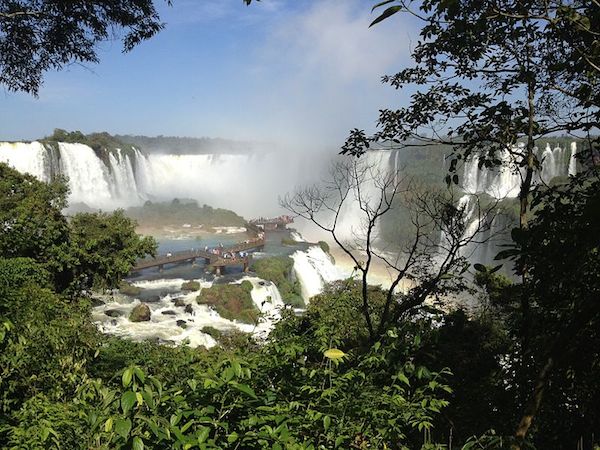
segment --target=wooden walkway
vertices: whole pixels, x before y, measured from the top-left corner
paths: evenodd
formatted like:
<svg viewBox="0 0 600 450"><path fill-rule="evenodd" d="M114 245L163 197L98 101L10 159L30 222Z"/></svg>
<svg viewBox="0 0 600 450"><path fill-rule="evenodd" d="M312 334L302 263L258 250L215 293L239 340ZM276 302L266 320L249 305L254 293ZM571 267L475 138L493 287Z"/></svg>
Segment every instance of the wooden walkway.
<svg viewBox="0 0 600 450"><path fill-rule="evenodd" d="M174 264L189 261L193 263L198 259L203 259L206 265L220 275L222 268L227 266L242 265L246 272L251 261L251 256L239 257L224 257L225 254L235 255L239 252L253 250L264 247L265 239L254 239L242 242L230 247L209 249L214 251L197 250L197 249L171 253L164 255L160 255L155 258L139 260L131 271L138 271L153 267L157 267L162 270L165 265L170 264Z"/></svg>

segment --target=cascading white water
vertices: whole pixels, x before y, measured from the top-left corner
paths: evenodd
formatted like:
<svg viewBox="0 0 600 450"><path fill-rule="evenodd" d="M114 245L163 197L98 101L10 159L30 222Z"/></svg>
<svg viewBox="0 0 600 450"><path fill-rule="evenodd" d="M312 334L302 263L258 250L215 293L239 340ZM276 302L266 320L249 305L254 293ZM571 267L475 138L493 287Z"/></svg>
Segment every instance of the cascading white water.
<svg viewBox="0 0 600 450"><path fill-rule="evenodd" d="M135 299L115 293L111 296L99 296L105 303L93 309L92 318L102 332L136 340L157 340L164 343L179 344L185 341L192 347L204 346L208 348L216 345L216 341L202 330L206 325L224 331L235 329L249 333L258 338L265 338L274 326L275 321L280 318L280 310L285 306L278 290L274 284L255 277L245 277L237 282L249 281L253 286L251 293L252 300L262 314L257 324L249 324L225 319L209 306L196 303L198 292L181 292L180 287L185 280L176 278L134 282L135 286L145 289L159 290L161 294L154 300L145 302L151 310L150 320L146 322L131 322L128 318L133 308L141 303L141 299ZM199 280L202 289L210 287L213 283L203 280Z"/></svg>
<svg viewBox="0 0 600 450"><path fill-rule="evenodd" d="M524 176L524 170L518 171L511 170L507 167L488 169L478 167L479 160L475 155L464 164L463 188L466 194L459 200L458 207L464 208L463 217L466 224L465 236L470 236L478 229L482 219L490 222L484 226L482 234L476 240L482 244L471 244L462 251L472 261L484 263L490 263L498 246L503 240L502 233L511 227L506 221L507 217L474 217L476 205L471 199L474 195L486 194L498 200L514 198L518 196L521 182ZM577 170L576 160L577 144L572 142L569 149L556 146L553 150L548 142L543 149L534 148L534 152L541 164L541 169L534 175L534 184L550 184L553 179L576 174ZM505 165L510 165L510 154L508 151L499 156ZM524 145L520 143L518 152L522 152ZM444 243L444 234L439 242Z"/></svg>
<svg viewBox="0 0 600 450"><path fill-rule="evenodd" d="M573 141L570 146L571 151L570 154L569 162L568 175L571 176L575 176L577 173L577 157L576 159L577 151L577 144Z"/></svg>
<svg viewBox="0 0 600 450"><path fill-rule="evenodd" d="M345 278L350 275L345 273L333 263L332 258L328 255L318 246L314 246L305 251L297 251L292 256L294 263L294 269L296 276L300 283L302 292L303 299L308 302L310 298L322 292L325 284Z"/></svg>
<svg viewBox="0 0 600 450"><path fill-rule="evenodd" d="M5 163L22 173L28 173L45 182L50 181L52 169L51 155L43 144L38 142L24 143L14 143L0 142L0 161Z"/></svg>
<svg viewBox="0 0 600 450"><path fill-rule="evenodd" d="M489 169L479 167L479 156L474 156L467 160L464 166L463 189L468 194L479 194L484 193L498 199L507 198L514 198L518 196L520 185L524 175L524 171L514 171L510 153L507 151L498 156L502 163L501 167ZM553 150L548 142L543 150L535 148L534 152L541 163L541 170L535 176L536 183L549 184L555 177L563 177L576 174L577 169L575 156L577 151L577 145L574 141L570 146L570 151L557 145ZM524 146L521 142L518 149L521 153Z"/></svg>
<svg viewBox="0 0 600 450"><path fill-rule="evenodd" d="M79 202L84 203L89 206L93 205L102 208L110 207L113 199L108 178L108 170L92 149L86 145L67 143L59 143L61 172L68 177L70 190L71 190L70 197L71 202Z"/></svg>
<svg viewBox="0 0 600 450"><path fill-rule="evenodd" d="M123 155L121 150L117 148L117 154L110 153L109 156L110 168L115 182L110 185L113 198L125 199L130 198L135 202L135 197L139 197L139 190L138 190L134 172L129 155Z"/></svg>
<svg viewBox="0 0 600 450"><path fill-rule="evenodd" d="M376 150L367 152L357 166L359 171L364 171L364 176L360 175L350 181L354 184L360 180L360 186L351 185L351 191L341 208L337 228L338 236L344 240L360 239L364 235L367 218L361 207L360 202L373 208L379 201L382 195L381 184L386 176L394 175L394 182L397 182L397 152L386 150Z"/></svg>

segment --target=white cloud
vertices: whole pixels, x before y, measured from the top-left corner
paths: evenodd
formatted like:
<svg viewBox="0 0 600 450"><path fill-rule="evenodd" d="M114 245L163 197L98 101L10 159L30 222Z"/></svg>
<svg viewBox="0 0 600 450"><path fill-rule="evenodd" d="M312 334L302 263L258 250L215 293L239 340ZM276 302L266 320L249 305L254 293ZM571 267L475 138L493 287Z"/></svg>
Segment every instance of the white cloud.
<svg viewBox="0 0 600 450"><path fill-rule="evenodd" d="M410 22L400 16L392 18L373 28L368 27L373 18L366 3L352 0L339 1L321 0L302 10L288 11L269 32L254 61L255 65L247 71L257 80L255 102L262 107L261 115L270 126L269 131L277 130L280 135L307 138L312 142L323 141L340 145L351 127L369 128L374 124L379 108L389 106L391 99L398 99L396 91L380 83L381 75L395 72L405 64L409 55L409 38Z"/></svg>

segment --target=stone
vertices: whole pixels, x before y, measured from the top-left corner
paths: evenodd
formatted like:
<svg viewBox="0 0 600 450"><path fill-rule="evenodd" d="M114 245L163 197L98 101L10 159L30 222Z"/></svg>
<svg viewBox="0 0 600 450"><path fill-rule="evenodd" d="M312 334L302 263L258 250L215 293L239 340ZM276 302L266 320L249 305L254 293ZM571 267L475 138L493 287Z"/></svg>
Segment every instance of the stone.
<svg viewBox="0 0 600 450"><path fill-rule="evenodd" d="M184 320L177 320L177 326L182 327L180 328L186 329L187 327L187 322Z"/></svg>
<svg viewBox="0 0 600 450"><path fill-rule="evenodd" d="M191 304L187 304L189 305L186 305L184 311L189 314L194 314L193 308Z"/></svg>
<svg viewBox="0 0 600 450"><path fill-rule="evenodd" d="M120 317L124 315L124 314L122 311L114 309L109 309L111 310L107 310L104 312L106 316L111 317Z"/></svg>
<svg viewBox="0 0 600 450"><path fill-rule="evenodd" d="M106 303L105 302L99 298L95 297L92 297L91 302L93 307L97 307L102 306Z"/></svg>
<svg viewBox="0 0 600 450"><path fill-rule="evenodd" d="M149 307L146 303L141 303L133 308L130 314L129 319L131 322L135 322L150 321L151 317L151 312Z"/></svg>
<svg viewBox="0 0 600 450"><path fill-rule="evenodd" d="M185 306L185 302L182 298L178 298L174 300L174 305L177 307L183 307Z"/></svg>
<svg viewBox="0 0 600 450"><path fill-rule="evenodd" d="M166 310L168 311L162 311L161 314L164 315L171 315L173 316L177 314L175 311L171 310Z"/></svg>
<svg viewBox="0 0 600 450"><path fill-rule="evenodd" d="M145 302L150 303L155 303L159 302L161 297L158 295L151 295L144 298L144 300Z"/></svg>

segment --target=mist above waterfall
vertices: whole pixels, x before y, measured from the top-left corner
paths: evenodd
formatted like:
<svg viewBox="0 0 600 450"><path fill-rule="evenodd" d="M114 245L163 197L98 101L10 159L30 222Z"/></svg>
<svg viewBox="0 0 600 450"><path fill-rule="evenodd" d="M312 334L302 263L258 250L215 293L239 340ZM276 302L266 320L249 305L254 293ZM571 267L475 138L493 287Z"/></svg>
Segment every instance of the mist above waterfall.
<svg viewBox="0 0 600 450"><path fill-rule="evenodd" d="M126 151L116 149L99 153L85 144L59 142L55 145L38 142L25 143L0 143L0 160L25 173L29 173L41 180L48 181L58 174L68 177L70 192L69 201L72 206L106 210L143 204L146 200L157 201L184 198L193 199L202 204L231 209L245 216L276 214L280 212L278 198L297 184L313 181L327 165L328 154L307 158L305 153L273 150L262 152L193 154L170 154L167 149L161 153L147 153L140 150Z"/></svg>

